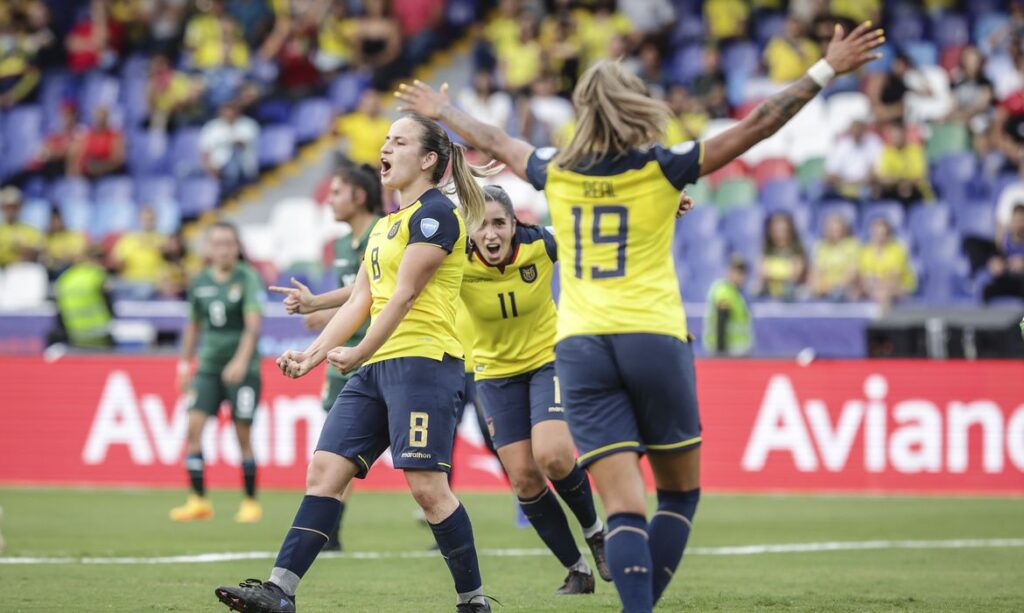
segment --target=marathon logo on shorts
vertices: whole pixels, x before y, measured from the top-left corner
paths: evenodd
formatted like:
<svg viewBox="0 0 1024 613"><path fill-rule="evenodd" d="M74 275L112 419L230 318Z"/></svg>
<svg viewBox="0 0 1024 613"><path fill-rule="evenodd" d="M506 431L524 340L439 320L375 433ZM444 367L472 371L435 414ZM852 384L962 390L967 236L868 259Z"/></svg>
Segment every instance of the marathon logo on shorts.
<svg viewBox="0 0 1024 613"><path fill-rule="evenodd" d="M421 452L408 452L402 452L401 457L407 459L431 459L433 454Z"/></svg>
<svg viewBox="0 0 1024 613"><path fill-rule="evenodd" d="M397 234L400 228L402 222L400 220L395 222L395 223L390 229L387 235L387 239L393 239Z"/></svg>
<svg viewBox="0 0 1024 613"><path fill-rule="evenodd" d="M531 265L520 267L519 270L520 274L523 281L527 283L532 283L536 280L537 276L537 269L535 264L529 264Z"/></svg>

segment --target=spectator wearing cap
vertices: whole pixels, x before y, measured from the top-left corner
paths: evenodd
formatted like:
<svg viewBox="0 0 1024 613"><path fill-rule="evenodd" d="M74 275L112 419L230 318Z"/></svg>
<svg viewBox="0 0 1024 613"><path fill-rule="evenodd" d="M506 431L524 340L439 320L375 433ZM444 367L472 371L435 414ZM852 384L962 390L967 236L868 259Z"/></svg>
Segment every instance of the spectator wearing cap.
<svg viewBox="0 0 1024 613"><path fill-rule="evenodd" d="M752 350L754 337L751 313L743 291L748 278L748 264L742 256L733 255L730 260L726 276L711 285L705 303L705 312L703 332L703 346L709 355L726 356L734 357L748 355Z"/></svg>
<svg viewBox="0 0 1024 613"><path fill-rule="evenodd" d="M817 45L810 39L805 36L803 24L794 17L786 19L786 28L782 35L773 37L766 46L764 53L764 62L768 69L770 78L777 83L793 81L801 77L813 63L820 59L821 55Z"/></svg>
<svg viewBox="0 0 1024 613"><path fill-rule="evenodd" d="M872 219L869 226L869 241L860 251L858 270L859 292L885 309L913 293L917 286L916 275L910 263L909 254L905 245L894 237L892 228L888 220L880 215Z"/></svg>
<svg viewBox="0 0 1024 613"><path fill-rule="evenodd" d="M924 149L921 144L909 142L906 128L900 120L888 125L888 141L883 147L875 169L876 184L875 189L876 198L900 200L905 206L916 201L933 199L933 193L928 175L928 167Z"/></svg>
<svg viewBox="0 0 1024 613"><path fill-rule="evenodd" d="M2 208L2 224L0 224L0 267L23 261L36 261L44 246L44 239L42 234L35 228L19 220L23 199L21 192L17 187L9 186L0 191L0 208Z"/></svg>
<svg viewBox="0 0 1024 613"><path fill-rule="evenodd" d="M353 163L359 165L365 164L377 168L380 164L380 149L388 133L391 121L382 114L382 107L379 92L371 88L363 92L355 112L339 117L334 128L342 143L342 152Z"/></svg>
<svg viewBox="0 0 1024 613"><path fill-rule="evenodd" d="M802 292L807 270L806 253L791 215L780 211L770 215L764 224L763 245L760 266L760 276L762 285L760 295L774 300L795 301Z"/></svg>
<svg viewBox="0 0 1024 613"><path fill-rule="evenodd" d="M246 183L257 178L259 169L257 151L257 144L260 128L257 122L241 113L238 103L230 102L221 106L217 117L205 124L199 133L199 149L202 166L210 176L219 179L223 193L230 194Z"/></svg>
<svg viewBox="0 0 1024 613"><path fill-rule="evenodd" d="M823 237L814 250L809 282L811 294L814 298L838 301L855 300L858 296L857 280L858 258L861 248L858 240L852 236L849 224L841 214L833 213L826 218L823 230Z"/></svg>
<svg viewBox="0 0 1024 613"><path fill-rule="evenodd" d="M857 119L851 125L849 131L841 136L828 151L825 160L826 182L831 195L852 200L860 200L870 186L875 165L883 150L883 143L880 137L868 129L867 123L862 119Z"/></svg>
<svg viewBox="0 0 1024 613"><path fill-rule="evenodd" d="M95 109L92 125L79 133L70 146L66 160L67 174L72 176L83 175L93 179L122 171L125 163L125 145L123 133L111 124L109 110L104 106L100 106Z"/></svg>

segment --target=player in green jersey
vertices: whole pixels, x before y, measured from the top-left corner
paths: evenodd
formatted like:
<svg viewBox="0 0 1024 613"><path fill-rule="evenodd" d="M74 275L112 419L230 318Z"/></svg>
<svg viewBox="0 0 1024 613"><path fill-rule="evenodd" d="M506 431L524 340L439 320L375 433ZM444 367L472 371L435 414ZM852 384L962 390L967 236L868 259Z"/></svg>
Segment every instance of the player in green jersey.
<svg viewBox="0 0 1024 613"><path fill-rule="evenodd" d="M306 328L316 331L321 330L334 315L338 308L347 301L360 266L369 234L382 212L381 184L376 174L370 167L344 166L337 170L331 180L328 202L336 221L347 223L352 231L340 237L334 242L334 270L339 287L321 295L314 295L307 286L293 278L291 288L271 286L270 290L285 295L283 302L288 313L303 313ZM328 366L322 394L324 412L329 412L349 377ZM338 522L323 549L329 551L340 551L342 547L339 535L341 523L351 488L347 488L343 495ZM363 339L368 325L367 321L347 342L346 346L354 347Z"/></svg>
<svg viewBox="0 0 1024 613"><path fill-rule="evenodd" d="M256 466L250 442L250 430L260 393L259 355L257 349L264 295L258 274L242 261L239 235L234 225L219 221L209 228L207 239L209 266L194 279L188 291L189 318L184 328L181 355L178 365L178 386L189 395L189 410L186 466L190 479L192 491L186 504L171 511L171 518L176 521L193 521L213 518L213 506L205 496L204 464L201 446L201 435L207 420L216 415L222 403L227 401L230 405L242 456L245 495L235 519L240 522L257 522L262 516L261 506L255 500ZM192 362L198 340L198 360L193 374Z"/></svg>

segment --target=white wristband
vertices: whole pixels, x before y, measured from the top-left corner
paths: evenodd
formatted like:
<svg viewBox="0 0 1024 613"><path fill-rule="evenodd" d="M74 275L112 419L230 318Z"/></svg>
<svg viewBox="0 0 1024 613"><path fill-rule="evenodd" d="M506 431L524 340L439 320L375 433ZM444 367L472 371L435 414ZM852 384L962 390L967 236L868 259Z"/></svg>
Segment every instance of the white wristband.
<svg viewBox="0 0 1024 613"><path fill-rule="evenodd" d="M836 76L836 71L825 59L821 59L808 69L807 75L818 84L822 88L826 87L831 80Z"/></svg>

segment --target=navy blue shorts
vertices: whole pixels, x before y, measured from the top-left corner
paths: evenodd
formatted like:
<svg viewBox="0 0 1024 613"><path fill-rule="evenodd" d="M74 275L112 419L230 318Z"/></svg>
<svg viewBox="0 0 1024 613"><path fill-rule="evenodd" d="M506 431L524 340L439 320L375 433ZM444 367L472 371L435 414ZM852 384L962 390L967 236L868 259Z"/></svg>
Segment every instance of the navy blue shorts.
<svg viewBox="0 0 1024 613"><path fill-rule="evenodd" d="M584 466L604 456L625 451L655 453L675 453L700 444L701 434L692 348L690 344L668 335L635 333L627 334L574 336L564 339L556 347L556 364L571 432L579 451L579 465Z"/></svg>
<svg viewBox="0 0 1024 613"><path fill-rule="evenodd" d="M547 420L565 420L565 414L557 388L554 363L549 363L537 369L512 377L478 380L476 386L478 401L483 409L489 432L496 448L531 438L532 426Z"/></svg>
<svg viewBox="0 0 1024 613"><path fill-rule="evenodd" d="M463 360L446 355L441 361L418 357L402 357L385 360L362 367L351 377L339 395L327 417L317 445L317 450L327 451L348 458L359 467L358 478L364 478L375 461L390 445L394 467L402 469L449 471L456 427L456 414L462 399L464 384Z"/></svg>

